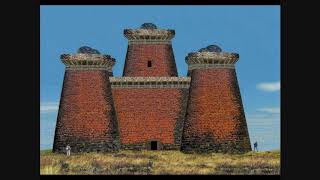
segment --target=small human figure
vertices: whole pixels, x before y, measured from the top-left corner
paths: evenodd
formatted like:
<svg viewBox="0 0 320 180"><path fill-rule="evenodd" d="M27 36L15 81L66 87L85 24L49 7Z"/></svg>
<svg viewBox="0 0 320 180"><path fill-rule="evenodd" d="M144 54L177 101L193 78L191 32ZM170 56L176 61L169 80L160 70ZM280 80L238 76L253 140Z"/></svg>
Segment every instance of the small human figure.
<svg viewBox="0 0 320 180"><path fill-rule="evenodd" d="M258 145L257 140L254 144L254 151L258 152L258 147L257 149Z"/></svg>
<svg viewBox="0 0 320 180"><path fill-rule="evenodd" d="M71 148L68 144L66 147L67 156L70 156L71 150Z"/></svg>

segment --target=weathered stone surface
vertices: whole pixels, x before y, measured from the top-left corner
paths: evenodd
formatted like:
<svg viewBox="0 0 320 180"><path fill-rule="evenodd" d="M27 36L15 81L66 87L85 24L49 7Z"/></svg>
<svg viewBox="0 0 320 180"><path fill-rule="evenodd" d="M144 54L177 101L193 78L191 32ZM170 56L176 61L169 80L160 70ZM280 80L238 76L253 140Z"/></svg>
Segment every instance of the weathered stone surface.
<svg viewBox="0 0 320 180"><path fill-rule="evenodd" d="M131 41L139 41L141 40L149 42L155 41L165 41L170 42L170 41L175 35L175 30L169 29L157 29L155 25L150 24L146 24L142 26L138 29L124 29L124 35L129 41L129 45Z"/></svg>
<svg viewBox="0 0 320 180"><path fill-rule="evenodd" d="M193 64L234 64L238 61L239 57L239 54L235 53L221 52L222 53L214 52L210 52L204 51L206 52L194 52L188 53L188 54L185 59L186 62L189 66Z"/></svg>
<svg viewBox="0 0 320 180"><path fill-rule="evenodd" d="M135 149L140 148L147 149L150 144L150 141L159 141L164 149L168 149L173 148L178 149L180 148L182 132L188 93L188 89L169 89L171 88L153 89L115 88L117 89L112 89L119 125L121 142L123 146L129 149Z"/></svg>
<svg viewBox="0 0 320 180"><path fill-rule="evenodd" d="M118 128L109 79L108 71L104 70L90 70L86 71L66 70L64 80L56 128L53 148L53 152L64 152L67 145L70 144L72 152L97 151L114 151L118 149L120 144Z"/></svg>
<svg viewBox="0 0 320 180"><path fill-rule="evenodd" d="M191 80L190 91L187 110L183 133L182 144L182 151L187 152L229 152L233 153L250 151L251 149L247 127L239 89L235 69L196 69L191 72Z"/></svg>
<svg viewBox="0 0 320 180"><path fill-rule="evenodd" d="M109 78L111 85L112 88L156 88L154 89L161 88L185 88L189 89L190 83L191 78L189 77L111 77Z"/></svg>
<svg viewBox="0 0 320 180"><path fill-rule="evenodd" d="M163 77L178 76L176 65L172 48L172 44L133 44L128 46L124 69L123 76L140 77L154 77L158 76ZM151 67L148 67L148 61L151 61Z"/></svg>

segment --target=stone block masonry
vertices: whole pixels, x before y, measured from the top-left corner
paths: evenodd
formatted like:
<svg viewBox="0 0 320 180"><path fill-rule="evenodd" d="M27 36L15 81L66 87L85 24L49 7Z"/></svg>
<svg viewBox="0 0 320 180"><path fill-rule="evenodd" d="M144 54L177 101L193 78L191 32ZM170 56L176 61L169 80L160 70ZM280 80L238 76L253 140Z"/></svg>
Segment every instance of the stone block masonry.
<svg viewBox="0 0 320 180"><path fill-rule="evenodd" d="M129 40L128 46L123 74L123 76L132 77L169 77L178 75L172 47L171 40L175 36L175 31L173 30L158 29L155 25L150 26L146 26L142 25L140 29L124 29L124 36Z"/></svg>
<svg viewBox="0 0 320 180"><path fill-rule="evenodd" d="M250 151L251 149L248 132L241 100L240 92L237 81L235 69L213 69L199 69L193 70L191 74L192 78L190 86L190 91L187 112L184 127L182 146L182 151L187 152L229 152L233 153Z"/></svg>
<svg viewBox="0 0 320 180"><path fill-rule="evenodd" d="M81 67L88 65L80 64L73 67L69 67L67 62L67 68L65 72L62 92L60 102L53 148L53 152L64 152L67 145L71 145L71 152L86 152L97 151L106 152L118 150L120 145L118 127L116 119L116 115L112 97L111 86L109 80L109 73L107 69L100 69L103 67ZM110 59L99 59L89 55L85 58L89 58L89 62L96 61L107 61ZM62 56L62 61L65 62L69 60L78 62L79 58L72 59L72 56Z"/></svg>
<svg viewBox="0 0 320 180"><path fill-rule="evenodd" d="M185 60L188 65L188 74L192 77L190 87L187 111L183 131L182 144L181 148L183 152L220 152L239 153L251 151L249 136L242 102L234 64L238 61L239 55L235 53L229 53L221 52L221 48L215 45L211 45L206 48L203 48L196 52L189 53Z"/></svg>
<svg viewBox="0 0 320 180"><path fill-rule="evenodd" d="M123 73L123 76L132 77L165 77L176 76L178 75L173 53L172 46L171 44L135 44L133 45L129 45L127 51L126 60ZM148 62L150 63L149 66L151 67L148 67Z"/></svg>
<svg viewBox="0 0 320 180"><path fill-rule="evenodd" d="M183 124L185 112L188 93L188 89L184 88L178 89L180 88L113 88L112 90L119 123L121 143L125 149L150 149L150 141L156 141L162 145L158 149L174 149L179 150L180 148Z"/></svg>

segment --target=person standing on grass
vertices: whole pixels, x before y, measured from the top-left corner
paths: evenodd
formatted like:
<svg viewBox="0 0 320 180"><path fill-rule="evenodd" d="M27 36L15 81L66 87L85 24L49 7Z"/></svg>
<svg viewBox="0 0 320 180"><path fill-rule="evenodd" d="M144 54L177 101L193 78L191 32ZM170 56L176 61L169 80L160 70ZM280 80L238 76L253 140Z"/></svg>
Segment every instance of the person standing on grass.
<svg viewBox="0 0 320 180"><path fill-rule="evenodd" d="M254 144L254 151L258 152L258 147L257 149L258 145L257 140Z"/></svg>
<svg viewBox="0 0 320 180"><path fill-rule="evenodd" d="M66 147L67 156L70 156L71 152L71 148L68 144Z"/></svg>

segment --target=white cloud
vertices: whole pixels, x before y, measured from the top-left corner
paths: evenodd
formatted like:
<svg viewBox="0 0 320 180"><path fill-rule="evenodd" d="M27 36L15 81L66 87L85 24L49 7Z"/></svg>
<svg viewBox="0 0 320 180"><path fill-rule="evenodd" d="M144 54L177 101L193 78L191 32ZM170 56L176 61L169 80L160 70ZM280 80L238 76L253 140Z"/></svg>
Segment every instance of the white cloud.
<svg viewBox="0 0 320 180"><path fill-rule="evenodd" d="M58 111L59 105L59 103L55 102L43 102L45 103L40 103L40 113L49 113Z"/></svg>
<svg viewBox="0 0 320 180"><path fill-rule="evenodd" d="M272 92L281 90L280 89L280 83L279 81L277 82L266 82L257 84L257 89L259 89L265 91Z"/></svg>
<svg viewBox="0 0 320 180"><path fill-rule="evenodd" d="M266 107L264 108L259 108L258 111L268 113L275 114L279 114L280 112L280 108L278 107Z"/></svg>

